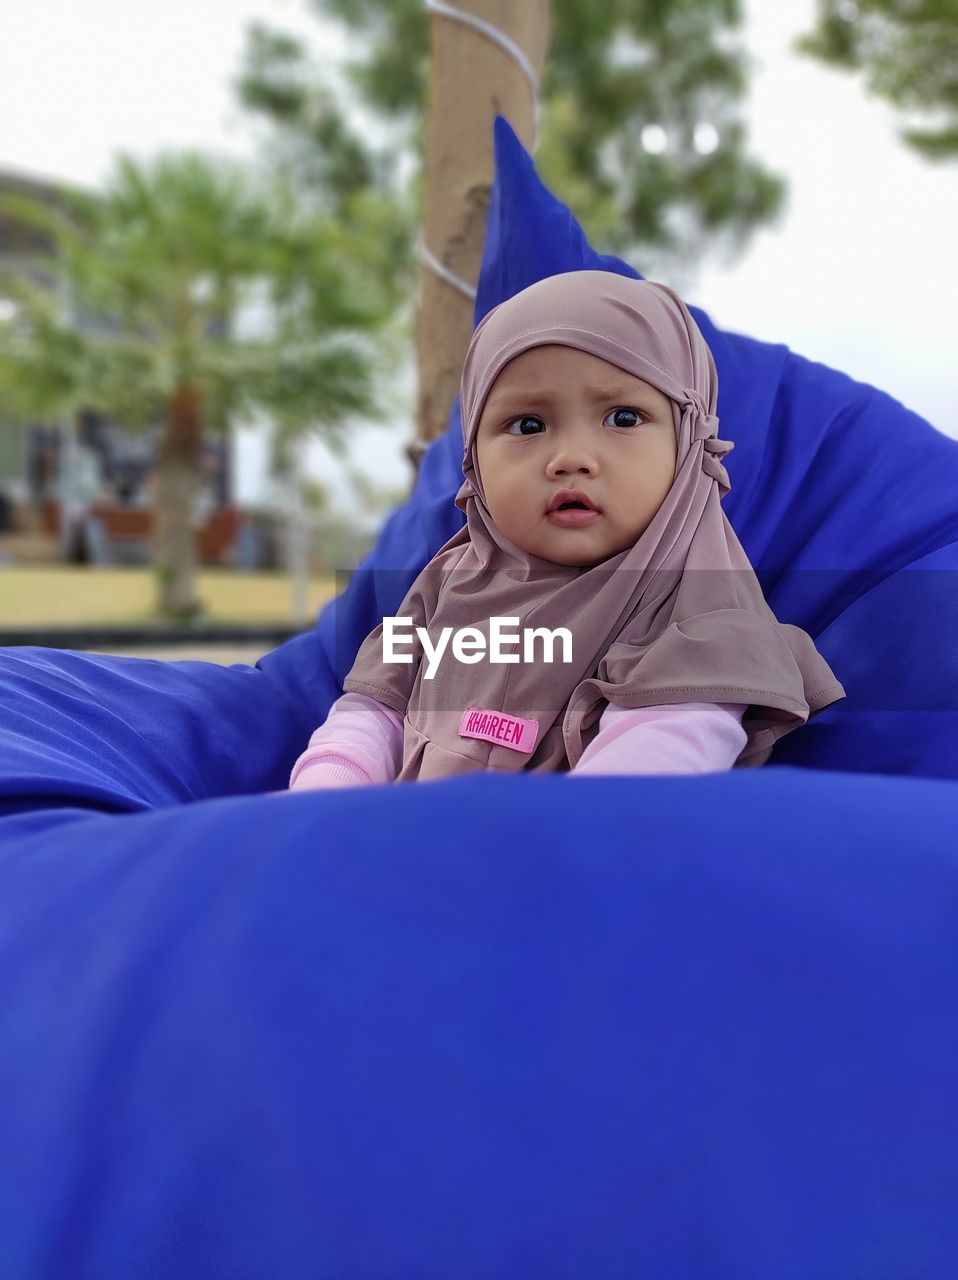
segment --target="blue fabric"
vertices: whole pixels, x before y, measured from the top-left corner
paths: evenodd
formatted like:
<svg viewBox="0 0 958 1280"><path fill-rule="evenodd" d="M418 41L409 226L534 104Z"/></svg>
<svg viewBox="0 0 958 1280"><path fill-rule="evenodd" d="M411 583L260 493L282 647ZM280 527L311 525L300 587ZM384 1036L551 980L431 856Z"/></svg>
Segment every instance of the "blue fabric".
<svg viewBox="0 0 958 1280"><path fill-rule="evenodd" d="M325 716L365 634L398 605L420 568L459 527L462 439L457 400L446 433L425 452L414 494L385 521L376 547L311 629L249 667L105 657L38 648L0 649L0 1276L61 1280L143 1277L610 1277L953 1277L958 1259L958 1040L956 906L958 899L958 660L955 656L958 445L886 394L775 344L720 330L692 306L716 359L731 492L723 503L779 618L807 628L850 696L780 742L764 768L702 777L582 778L573 801L561 776L481 774L423 784L276 796L310 732ZM591 250L573 216L540 184L530 158L502 117L495 120L496 173L475 316L544 274L581 267L635 270Z"/></svg>
<svg viewBox="0 0 958 1280"><path fill-rule="evenodd" d="M74 806L119 813L182 804L216 795L242 794L286 785L290 764L317 723L314 713L334 697L333 680L325 671L315 632L288 642L288 670L281 667L274 680L272 654L263 659L259 669L240 664L229 668L198 661L167 662L28 647L0 648L0 813ZM297 654L302 667L292 687L287 681Z"/></svg>
<svg viewBox="0 0 958 1280"><path fill-rule="evenodd" d="M56 828L37 831L30 815L0 821L0 1275L33 1280L435 1278L806 1280L810 1277L952 1280L958 1260L958 943L958 789L950 782L770 767L689 778L583 778L571 804L568 780L556 775L465 779L282 797L234 797L133 815L61 814Z"/></svg>

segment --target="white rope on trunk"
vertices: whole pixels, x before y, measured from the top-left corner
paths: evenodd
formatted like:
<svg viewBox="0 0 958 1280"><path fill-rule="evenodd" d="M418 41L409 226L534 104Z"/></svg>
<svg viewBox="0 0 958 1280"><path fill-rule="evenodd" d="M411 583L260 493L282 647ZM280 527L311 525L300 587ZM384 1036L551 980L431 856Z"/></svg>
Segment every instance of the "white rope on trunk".
<svg viewBox="0 0 958 1280"><path fill-rule="evenodd" d="M477 288L469 284L438 259L427 246L421 229L418 238L418 249L420 260L424 262L438 275L444 279L468 298L474 301L477 295Z"/></svg>
<svg viewBox="0 0 958 1280"><path fill-rule="evenodd" d="M535 141L533 147L533 155L538 147L539 127L539 78L531 62L521 47L500 29L473 14L457 8L440 0L425 0L426 9L458 21L473 28L497 44L518 64L528 80L533 91ZM477 289L459 276L438 259L427 246L420 230L418 241L419 258L438 275L472 301L476 299Z"/></svg>
<svg viewBox="0 0 958 1280"><path fill-rule="evenodd" d="M425 0L427 9L458 21L470 26L500 46L517 62L529 81L533 93L534 105L538 110L539 77L530 60L521 47L500 29L473 14L445 3L441 0ZM538 128L535 137L538 138Z"/></svg>

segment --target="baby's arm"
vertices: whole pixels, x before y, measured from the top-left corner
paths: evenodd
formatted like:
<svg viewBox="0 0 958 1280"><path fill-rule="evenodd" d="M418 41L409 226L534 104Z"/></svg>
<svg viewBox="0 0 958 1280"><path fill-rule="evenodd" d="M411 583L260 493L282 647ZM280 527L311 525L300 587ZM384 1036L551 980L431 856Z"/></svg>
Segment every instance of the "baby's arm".
<svg viewBox="0 0 958 1280"><path fill-rule="evenodd" d="M288 786L290 790L302 791L315 789L384 783L395 778L402 764L403 717L386 705L367 695L347 691L335 701L325 721L312 734L308 745L293 766Z"/></svg>
<svg viewBox="0 0 958 1280"><path fill-rule="evenodd" d="M666 704L630 709L609 703L601 715L598 734L586 748L570 775L639 774L683 774L722 771L730 769L749 739L740 722L749 704L729 703L696 703Z"/></svg>

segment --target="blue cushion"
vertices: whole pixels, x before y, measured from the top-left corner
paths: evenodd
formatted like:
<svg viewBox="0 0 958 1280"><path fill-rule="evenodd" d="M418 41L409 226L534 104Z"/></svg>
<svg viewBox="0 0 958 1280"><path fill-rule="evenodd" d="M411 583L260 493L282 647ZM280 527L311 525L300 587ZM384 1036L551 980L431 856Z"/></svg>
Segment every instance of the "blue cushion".
<svg viewBox="0 0 958 1280"><path fill-rule="evenodd" d="M948 782L769 767L700 777L582 779L580 791L559 775L489 776L340 792L225 798L126 816L63 811L42 831L33 813L0 821L0 1275L33 1280L248 1280L329 1277L583 1280L904 1277L952 1280L958 1260L958 943L956 939L958 788Z"/></svg>
<svg viewBox="0 0 958 1280"><path fill-rule="evenodd" d="M0 814L75 806L122 814L220 796L285 787L291 764L337 691L334 680L324 665L324 654L315 631L288 642L280 664L267 655L256 668L241 663L228 668L201 661L161 661L90 654L39 647L0 648Z"/></svg>
<svg viewBox="0 0 958 1280"><path fill-rule="evenodd" d="M782 741L765 767L703 777L582 778L571 806L564 777L475 775L420 784L278 796L243 794L282 789L292 762L337 695L361 641L463 519L452 500L462 478L458 401L444 435L427 449L413 496L385 521L376 547L313 628L249 666L112 658L35 648L0 652L0 1274L43 1278L405 1276L729 1277L953 1276L958 1255L958 1115L952 1102L958 1067L958 947L950 904L958 897L955 612L955 444L880 391L773 344L718 330L693 306L716 359L732 489L724 504L779 618L808 628L850 696ZM573 216L542 187L511 128L495 120L496 178L475 316L545 273L596 265L635 274L624 262L592 254Z"/></svg>

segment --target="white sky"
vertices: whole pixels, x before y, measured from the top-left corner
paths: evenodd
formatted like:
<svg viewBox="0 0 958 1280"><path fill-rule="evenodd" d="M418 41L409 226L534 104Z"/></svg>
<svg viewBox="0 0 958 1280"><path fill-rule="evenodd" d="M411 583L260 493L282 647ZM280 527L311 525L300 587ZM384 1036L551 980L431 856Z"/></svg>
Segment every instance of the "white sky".
<svg viewBox="0 0 958 1280"><path fill-rule="evenodd" d="M706 266L684 296L724 327L787 346L882 388L957 438L954 312L958 283L954 228L958 206L958 163L936 167L912 155L895 137L892 109L866 95L858 80L788 51L793 37L811 26L813 0L747 0L746 42L756 60L747 110L752 152L789 180L789 203L780 226L756 233L742 258L728 267ZM115 0L84 0L77 6L38 0L18 7L0 51L0 167L95 185L106 177L116 150L146 155L162 147L210 147L248 156L256 130L237 110L229 80L238 72L246 23L255 17L307 34L324 60L334 61L341 42L335 29L321 28L302 0L169 0L165 6L132 5ZM414 368L411 361L396 421L387 426L357 423L354 463L382 484L405 485L412 474L401 450L413 431ZM262 451L252 431L241 433L238 455L239 497L252 499L259 493ZM339 467L321 443L309 449L309 469L322 478Z"/></svg>

